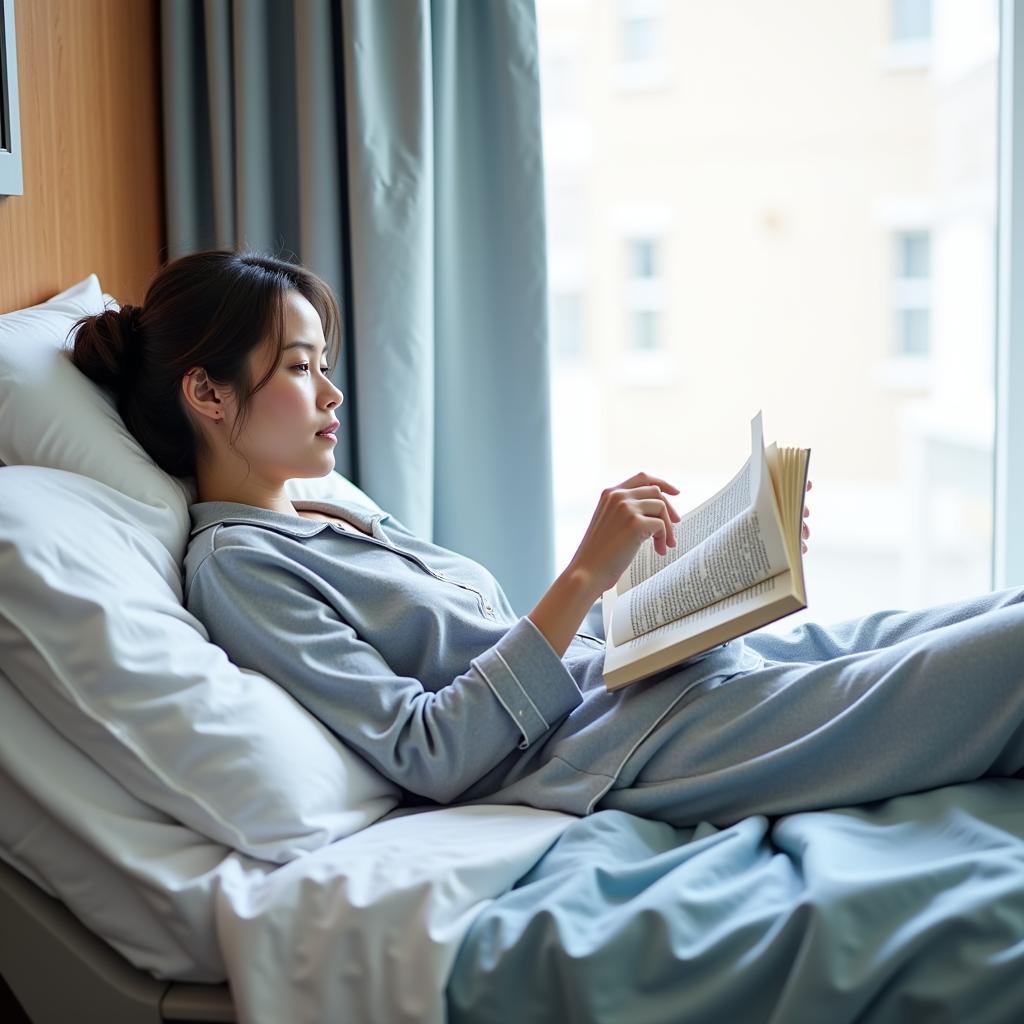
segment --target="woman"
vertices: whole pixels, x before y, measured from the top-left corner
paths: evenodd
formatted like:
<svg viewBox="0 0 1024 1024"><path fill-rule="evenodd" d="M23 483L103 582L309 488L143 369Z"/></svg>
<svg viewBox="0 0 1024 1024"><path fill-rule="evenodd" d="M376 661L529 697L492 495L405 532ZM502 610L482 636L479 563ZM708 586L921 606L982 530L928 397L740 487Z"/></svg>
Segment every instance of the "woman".
<svg viewBox="0 0 1024 1024"><path fill-rule="evenodd" d="M267 674L403 791L408 802L521 803L579 814L612 807L682 825L859 803L993 774L1018 775L1024 765L1024 590L1008 590L916 612L884 611L829 627L808 624L783 635L756 632L625 689L607 693L602 682L603 640L578 631L589 608L619 576L647 537L663 555L679 516L667 497L678 489L642 472L603 493L573 560L527 617L515 614L495 578L477 562L415 536L390 513L372 514L359 504L288 500L285 481L330 473L342 394L327 377L337 353L338 309L328 286L302 267L264 256L216 249L180 258L158 272L142 305L81 320L72 360L86 375L115 391L123 421L162 468L178 477L195 476L198 494L185 564L185 603L236 664Z"/></svg>

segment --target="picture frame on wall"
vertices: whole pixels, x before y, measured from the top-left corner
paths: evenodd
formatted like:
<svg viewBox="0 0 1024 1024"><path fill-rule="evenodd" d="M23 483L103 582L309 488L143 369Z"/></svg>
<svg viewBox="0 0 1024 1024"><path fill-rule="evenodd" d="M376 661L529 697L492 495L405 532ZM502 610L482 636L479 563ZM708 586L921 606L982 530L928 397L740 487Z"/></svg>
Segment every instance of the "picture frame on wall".
<svg viewBox="0 0 1024 1024"><path fill-rule="evenodd" d="M20 118L14 15L14 0L0 0L0 197L11 195L23 195Z"/></svg>

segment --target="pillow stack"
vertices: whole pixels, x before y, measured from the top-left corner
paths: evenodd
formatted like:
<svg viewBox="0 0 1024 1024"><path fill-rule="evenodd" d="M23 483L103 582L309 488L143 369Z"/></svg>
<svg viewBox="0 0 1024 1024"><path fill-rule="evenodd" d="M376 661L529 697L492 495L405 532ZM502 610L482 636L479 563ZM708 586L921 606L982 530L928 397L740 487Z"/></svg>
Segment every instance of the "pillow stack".
<svg viewBox="0 0 1024 1024"><path fill-rule="evenodd" d="M0 316L0 460L9 464L0 471L0 666L19 693L62 737L88 756L136 798L207 837L255 857L281 863L361 829L397 806L399 792L269 678L235 666L182 604L181 560L187 543L192 486L161 471L123 426L111 396L83 376L68 360L69 332L76 318L114 303L93 275L44 304ZM291 496L351 500L378 507L355 486L334 472L321 480L289 483ZM78 780L68 777L64 788L73 790Z"/></svg>
<svg viewBox="0 0 1024 1024"><path fill-rule="evenodd" d="M67 352L73 339L68 336L76 319L86 314L98 314L114 301L103 293L95 273L43 304L0 316L0 461L10 465L33 465L67 470L95 479L135 499L139 525L166 546L173 557L182 560L189 530L188 506L194 498L188 486L160 470L123 425L112 396L80 373L70 361Z"/></svg>

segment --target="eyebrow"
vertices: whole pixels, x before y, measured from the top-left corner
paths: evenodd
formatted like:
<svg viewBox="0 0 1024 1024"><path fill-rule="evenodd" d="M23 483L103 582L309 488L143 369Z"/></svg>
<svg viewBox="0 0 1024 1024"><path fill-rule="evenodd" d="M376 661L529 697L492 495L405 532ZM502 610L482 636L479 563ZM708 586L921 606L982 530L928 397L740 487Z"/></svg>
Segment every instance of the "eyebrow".
<svg viewBox="0 0 1024 1024"><path fill-rule="evenodd" d="M283 351L293 348L301 348L313 351L317 351L317 347L313 343L301 341L296 341L283 346L282 351ZM321 350L322 351L326 351L326 344Z"/></svg>

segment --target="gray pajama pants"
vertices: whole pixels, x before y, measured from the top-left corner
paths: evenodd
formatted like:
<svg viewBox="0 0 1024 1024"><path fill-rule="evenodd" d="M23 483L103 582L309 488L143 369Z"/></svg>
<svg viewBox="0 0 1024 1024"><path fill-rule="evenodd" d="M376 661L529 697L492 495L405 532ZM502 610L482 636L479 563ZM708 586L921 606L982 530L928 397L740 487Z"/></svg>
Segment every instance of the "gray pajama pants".
<svg viewBox="0 0 1024 1024"><path fill-rule="evenodd" d="M763 659L763 666L691 689L630 757L613 787L600 800L594 810L613 808L683 826L702 821L725 825L752 814L772 815L862 803L992 775L1024 775L1024 588L1014 588L916 611L884 611L832 625L805 624L783 635L755 631L742 641Z"/></svg>

